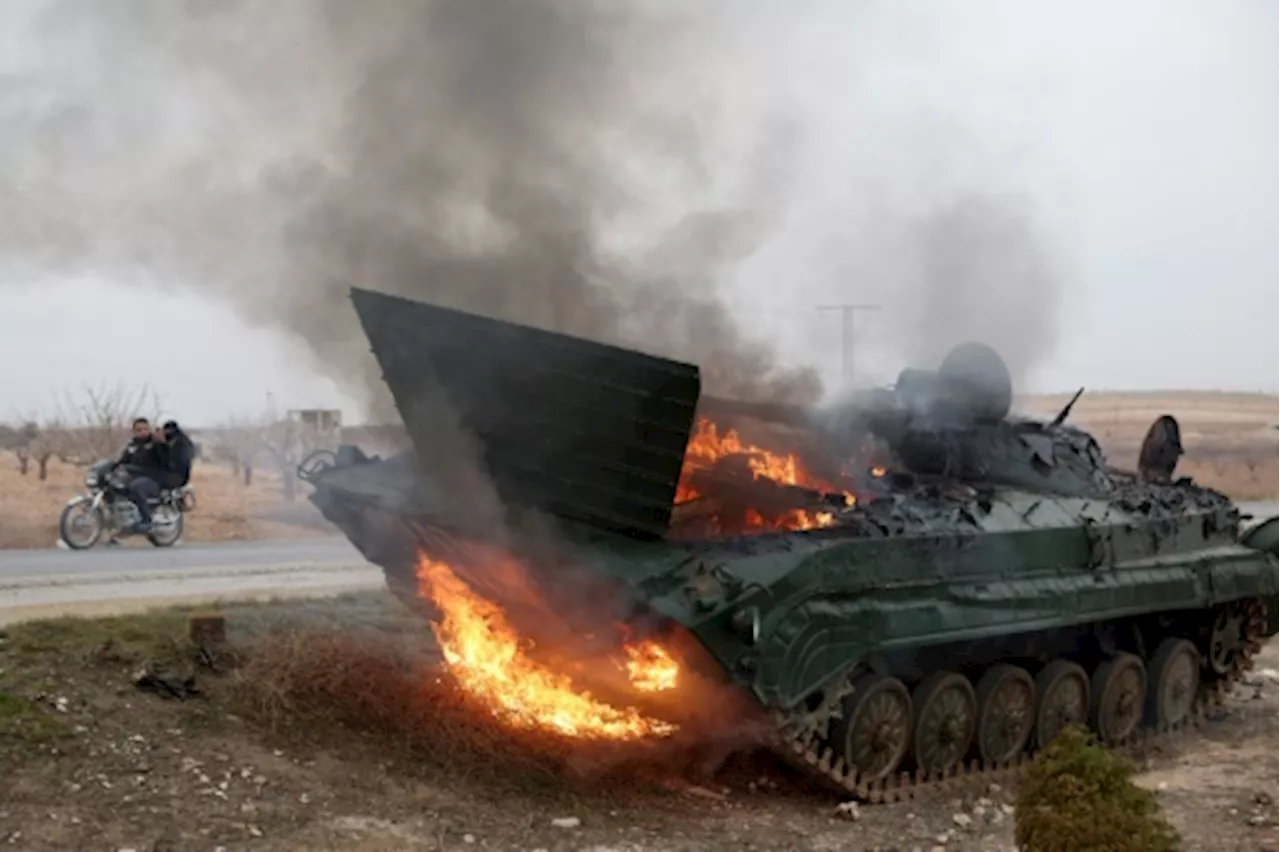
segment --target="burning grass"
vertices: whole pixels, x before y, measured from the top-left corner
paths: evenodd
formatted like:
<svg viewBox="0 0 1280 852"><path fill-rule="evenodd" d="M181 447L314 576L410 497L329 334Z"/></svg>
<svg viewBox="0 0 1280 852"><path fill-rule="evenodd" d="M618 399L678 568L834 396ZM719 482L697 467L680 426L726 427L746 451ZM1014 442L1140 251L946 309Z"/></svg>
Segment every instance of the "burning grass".
<svg viewBox="0 0 1280 852"><path fill-rule="evenodd" d="M432 626L450 672L461 688L505 723L517 728L547 730L566 736L628 741L674 733L674 725L645 716L635 708L618 708L592 698L589 694L575 689L570 677L531 660L519 634L500 607L474 593L447 564L424 557L417 568L423 594L445 614L441 622ZM628 646L628 674L646 690L675 687L679 666L658 646L649 642L644 648Z"/></svg>
<svg viewBox="0 0 1280 852"><path fill-rule="evenodd" d="M272 635L254 644L238 674L236 692L244 713L278 734L322 735L342 729L378 740L417 763L490 784L556 779L570 790L602 789L634 789L637 780L659 781L695 769L716 768L735 751L758 745L760 729L740 721L731 701L716 702L717 714L698 706L681 715L679 724L638 707L643 697L669 691L694 705L701 685L685 684L678 661L656 640L619 634L619 647L589 659L591 668L616 669L632 700L616 693L609 701L592 695L568 670L533 655L533 643L517 629L502 606L478 594L448 564L423 556L418 563L419 592L441 615L430 627L438 645L438 655L331 632L297 632ZM539 597L537 610L550 620L555 617ZM516 586L533 595L533 586L519 581Z"/></svg>
<svg viewBox="0 0 1280 852"><path fill-rule="evenodd" d="M686 735L655 739L621 739L587 733L570 734L539 726L519 726L459 684L432 657L395 650L383 642L326 632L299 632L265 637L248 649L234 685L234 705L241 714L280 736L322 742L356 735L389 750L409 764L502 791L540 789L617 796L632 792L645 782L654 790L706 760L705 745Z"/></svg>

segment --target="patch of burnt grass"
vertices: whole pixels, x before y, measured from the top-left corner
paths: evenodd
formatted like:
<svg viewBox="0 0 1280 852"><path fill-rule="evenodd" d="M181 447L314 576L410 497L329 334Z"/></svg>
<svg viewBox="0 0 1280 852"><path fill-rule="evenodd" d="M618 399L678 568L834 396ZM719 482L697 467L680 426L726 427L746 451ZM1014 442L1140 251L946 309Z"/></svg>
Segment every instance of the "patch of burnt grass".
<svg viewBox="0 0 1280 852"><path fill-rule="evenodd" d="M166 655L183 642L186 625L184 613L176 611L162 611L138 615L89 619L68 617L17 624L6 629L6 653L18 664L34 664L67 660L73 657L92 658L106 648L110 654L133 660Z"/></svg>
<svg viewBox="0 0 1280 852"><path fill-rule="evenodd" d="M70 734L67 724L48 710L32 700L0 690L0 754L7 763L16 763L19 759L31 757L42 753Z"/></svg>
<svg viewBox="0 0 1280 852"><path fill-rule="evenodd" d="M0 629L0 646L9 668L66 668L76 663L136 665L141 663L176 664L187 662L196 650L189 638L189 620L194 615L214 613L224 615L234 644L283 629L336 628L357 619L364 633L395 636L425 631L419 620L408 620L395 606L389 594L352 593L319 600L275 599L254 602L214 603L160 608L137 614L88 618L70 616L20 623Z"/></svg>
<svg viewBox="0 0 1280 852"><path fill-rule="evenodd" d="M699 758L697 744L679 736L628 742L577 737L511 727L458 688L436 658L425 658L372 638L330 633L287 633L267 637L246 648L232 688L234 711L280 737L305 739L315 746L348 741L354 736L374 742L384 755L401 758L397 763L447 775L453 781L472 782L485 791L601 797L621 801L665 790L672 778L686 773Z"/></svg>
<svg viewBox="0 0 1280 852"><path fill-rule="evenodd" d="M1179 837L1163 816L1156 794L1132 783L1133 765L1101 747L1092 734L1083 727L1071 726L1064 730L1039 756L1017 790L1014 838L1020 849L1030 852L1172 852L1178 848Z"/></svg>
<svg viewBox="0 0 1280 852"><path fill-rule="evenodd" d="M91 619L69 617L11 625L3 632L3 660L0 686L21 691L59 689L86 677L125 675L143 663L173 666L189 664L196 650L186 637L186 621L183 613L165 611L141 615Z"/></svg>

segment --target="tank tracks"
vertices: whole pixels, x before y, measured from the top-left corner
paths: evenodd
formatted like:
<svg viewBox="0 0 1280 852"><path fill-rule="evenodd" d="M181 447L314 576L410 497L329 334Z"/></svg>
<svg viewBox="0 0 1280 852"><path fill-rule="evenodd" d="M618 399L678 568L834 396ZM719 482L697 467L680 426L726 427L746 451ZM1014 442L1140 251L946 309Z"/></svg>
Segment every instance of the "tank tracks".
<svg viewBox="0 0 1280 852"><path fill-rule="evenodd" d="M861 777L856 767L847 765L812 724L799 723L779 712L774 717L777 728L774 750L787 762L810 778L867 803L878 804L909 800L929 793L956 794L995 783L1012 781L1033 763L1039 750L1033 746L1034 733L1027 738L1026 747L1012 760L994 763L980 760L961 760L941 772L902 772L871 780ZM1226 671L1207 683L1202 673L1197 694L1189 712L1175 723L1154 725L1143 717L1130 734L1104 745L1115 752L1130 753L1139 748L1173 744L1193 734L1221 710L1234 687L1253 666L1255 656L1261 648L1266 629L1261 600L1253 599L1227 604L1218 609L1240 618L1242 643ZM846 676L833 705L854 692L854 686ZM839 715L833 711L824 727L832 729ZM1153 688L1152 677L1148 672L1147 689ZM1205 649L1196 643L1203 662Z"/></svg>

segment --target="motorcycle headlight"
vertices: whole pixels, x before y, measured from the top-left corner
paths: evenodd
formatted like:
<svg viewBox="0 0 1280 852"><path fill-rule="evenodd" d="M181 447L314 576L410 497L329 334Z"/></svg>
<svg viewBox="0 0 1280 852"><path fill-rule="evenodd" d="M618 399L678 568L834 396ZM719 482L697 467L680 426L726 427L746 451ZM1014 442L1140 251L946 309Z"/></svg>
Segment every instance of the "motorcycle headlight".
<svg viewBox="0 0 1280 852"><path fill-rule="evenodd" d="M86 487L91 489L97 487L98 479L97 473L92 470L85 472L83 480Z"/></svg>

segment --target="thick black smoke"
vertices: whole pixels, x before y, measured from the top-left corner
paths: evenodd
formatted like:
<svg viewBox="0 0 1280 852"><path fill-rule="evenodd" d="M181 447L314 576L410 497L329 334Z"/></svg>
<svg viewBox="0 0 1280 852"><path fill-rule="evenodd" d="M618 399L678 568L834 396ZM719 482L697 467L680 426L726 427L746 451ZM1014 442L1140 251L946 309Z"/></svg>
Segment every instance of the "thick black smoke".
<svg viewBox="0 0 1280 852"><path fill-rule="evenodd" d="M727 206L708 163L719 157L715 112L697 90L730 18L728 4L687 13L677 4L523 0L426 0L392 3L309 2L197 3L65 0L32 5L27 41L42 51L0 96L0 214L3 263L27 271L90 272L114 279L191 290L230 303L245 319L300 337L327 371L361 391L382 390L346 296L350 285L364 286L688 359L702 364L708 392L809 402L821 392L812 373L779 369L771 351L745 338L716 299L714 286L755 244L785 199L785 136L761 137L750 183Z"/></svg>
<svg viewBox="0 0 1280 852"><path fill-rule="evenodd" d="M904 271L913 300L897 303L898 327L914 364L937 365L952 346L967 341L981 341L995 347L1016 378L1053 350L1058 330L1058 313L1063 287L1059 263L1036 227L1032 210L1018 195L989 192L960 193L920 218L909 231L912 264Z"/></svg>

